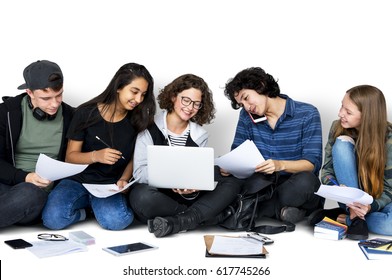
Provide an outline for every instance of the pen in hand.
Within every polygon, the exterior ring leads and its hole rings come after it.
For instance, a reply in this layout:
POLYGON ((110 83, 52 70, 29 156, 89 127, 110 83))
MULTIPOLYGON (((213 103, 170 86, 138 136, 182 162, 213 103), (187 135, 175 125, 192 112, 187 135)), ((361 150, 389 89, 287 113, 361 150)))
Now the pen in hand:
POLYGON ((332 183, 337 186, 339 186, 339 184, 332 178, 333 177, 329 175, 325 177, 332 183))
MULTIPOLYGON (((99 137, 97 136, 95 136, 97 140, 98 140, 102 143, 108 148, 111 148, 108 144, 99 137)), ((121 158, 125 160, 125 159, 122 155, 121 158)))

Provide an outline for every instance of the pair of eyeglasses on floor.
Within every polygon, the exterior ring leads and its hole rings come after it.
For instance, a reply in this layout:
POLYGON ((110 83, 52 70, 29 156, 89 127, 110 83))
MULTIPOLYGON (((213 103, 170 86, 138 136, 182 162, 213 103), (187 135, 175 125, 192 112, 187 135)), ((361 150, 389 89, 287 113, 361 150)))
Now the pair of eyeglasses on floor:
POLYGON ((38 239, 44 240, 47 241, 65 241, 69 239, 64 236, 59 234, 42 233, 37 235, 38 239))

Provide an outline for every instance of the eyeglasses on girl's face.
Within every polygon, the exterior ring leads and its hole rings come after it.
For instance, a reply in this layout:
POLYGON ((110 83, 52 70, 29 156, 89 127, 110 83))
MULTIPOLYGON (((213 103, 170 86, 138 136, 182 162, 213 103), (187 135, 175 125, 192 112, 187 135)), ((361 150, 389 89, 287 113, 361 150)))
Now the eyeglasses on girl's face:
POLYGON ((190 98, 185 96, 181 96, 181 101, 182 105, 187 106, 191 105, 192 103, 192 107, 197 110, 198 110, 203 107, 201 106, 203 105, 201 101, 194 101, 190 98))

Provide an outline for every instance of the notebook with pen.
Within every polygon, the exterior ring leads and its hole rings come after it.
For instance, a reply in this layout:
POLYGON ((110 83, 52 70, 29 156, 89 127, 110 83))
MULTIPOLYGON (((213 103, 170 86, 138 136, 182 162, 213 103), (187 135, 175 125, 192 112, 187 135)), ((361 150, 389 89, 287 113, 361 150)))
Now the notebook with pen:
POLYGON ((266 258, 268 252, 265 248, 263 242, 258 241, 252 238, 241 236, 234 236, 212 235, 205 235, 204 240, 206 247, 205 257, 212 257, 235 258, 266 258))
POLYGON ((188 147, 170 146, 150 145, 147 146, 148 174, 148 179, 149 185, 158 188, 166 188, 193 189, 209 191, 214 190, 216 185, 214 181, 214 150, 210 147, 188 147))

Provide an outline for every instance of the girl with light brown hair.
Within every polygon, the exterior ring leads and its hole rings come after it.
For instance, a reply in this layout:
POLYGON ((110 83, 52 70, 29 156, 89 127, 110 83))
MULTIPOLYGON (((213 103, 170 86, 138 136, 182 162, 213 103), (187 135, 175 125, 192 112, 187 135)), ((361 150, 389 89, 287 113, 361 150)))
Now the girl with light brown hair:
POLYGON ((341 119, 333 122, 325 150, 324 164, 322 170, 321 177, 323 184, 332 184, 337 181, 338 185, 362 189, 373 197, 373 203, 366 205, 355 203, 348 205, 343 205, 339 208, 326 210, 318 210, 309 216, 309 224, 315 224, 325 216, 335 219, 348 225, 347 237, 356 240, 368 238, 368 231, 385 235, 392 235, 392 124, 387 121, 387 108, 384 95, 378 88, 368 85, 362 85, 351 88, 347 91, 342 101, 342 105, 337 116, 341 119))

